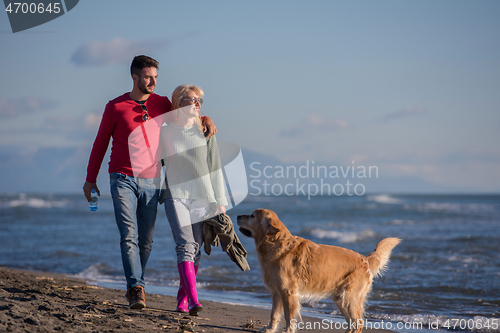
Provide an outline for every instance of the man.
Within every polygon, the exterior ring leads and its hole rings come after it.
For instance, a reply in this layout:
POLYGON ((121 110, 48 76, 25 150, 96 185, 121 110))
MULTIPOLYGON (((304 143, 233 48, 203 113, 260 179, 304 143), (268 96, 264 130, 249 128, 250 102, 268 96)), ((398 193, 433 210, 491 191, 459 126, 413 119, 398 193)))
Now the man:
MULTIPOLYGON (((160 177, 159 173, 160 169, 157 161, 153 161, 138 174, 134 167, 134 156, 145 156, 145 151, 139 151, 137 155, 132 156, 129 141, 130 134, 138 127, 144 128, 144 124, 149 120, 162 115, 171 110, 171 103, 168 98, 154 94, 158 75, 159 62, 143 54, 134 58, 131 65, 131 74, 133 81, 133 90, 122 95, 109 102, 106 106, 96 138, 90 155, 86 180, 83 189, 86 198, 90 202, 90 195, 93 188, 100 195, 96 182, 98 173, 109 144, 110 138, 113 138, 109 166, 111 195, 113 200, 116 221, 120 234, 120 244, 122 260, 127 283, 127 291, 126 295, 130 308, 141 309, 146 306, 144 288, 144 272, 151 250, 158 203, 160 177)), ((145 150, 150 148, 149 142, 159 142, 159 137, 148 136, 144 133, 147 145, 139 145, 135 150, 145 150)), ((204 117, 204 123, 210 136, 217 132, 215 126, 209 117, 204 117)))

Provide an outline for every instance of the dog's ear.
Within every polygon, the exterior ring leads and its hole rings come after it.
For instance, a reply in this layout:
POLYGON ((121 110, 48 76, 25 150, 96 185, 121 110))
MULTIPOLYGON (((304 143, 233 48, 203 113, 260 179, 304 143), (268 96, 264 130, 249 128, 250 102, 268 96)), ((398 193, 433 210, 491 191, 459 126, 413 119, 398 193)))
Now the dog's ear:
POLYGON ((266 234, 276 234, 279 230, 275 220, 270 216, 268 215, 269 216, 265 216, 262 220, 262 224, 266 232, 266 234))

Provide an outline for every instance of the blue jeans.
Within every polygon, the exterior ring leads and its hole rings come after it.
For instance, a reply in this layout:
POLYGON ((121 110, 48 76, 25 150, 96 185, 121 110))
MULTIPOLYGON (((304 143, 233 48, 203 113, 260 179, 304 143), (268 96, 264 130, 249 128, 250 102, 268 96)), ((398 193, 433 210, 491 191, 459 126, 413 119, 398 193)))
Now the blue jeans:
POLYGON ((171 227, 176 246, 177 264, 186 261, 192 261, 196 267, 200 264, 201 256, 201 248, 203 241, 202 221, 209 212, 211 204, 205 200, 181 199, 166 199, 164 203, 167 218, 171 227))
POLYGON ((119 173, 110 173, 110 186, 114 207, 116 221, 120 235, 120 244, 122 261, 128 289, 137 286, 145 287, 144 278, 144 272, 151 252, 155 222, 157 214, 157 210, 160 178, 137 178, 119 173))

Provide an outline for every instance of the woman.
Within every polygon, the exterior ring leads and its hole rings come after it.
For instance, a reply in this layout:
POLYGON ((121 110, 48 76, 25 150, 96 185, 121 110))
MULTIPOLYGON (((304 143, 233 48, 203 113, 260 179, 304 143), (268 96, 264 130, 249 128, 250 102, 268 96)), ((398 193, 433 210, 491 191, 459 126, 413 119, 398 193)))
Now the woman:
POLYGON ((223 178, 215 136, 208 139, 204 136, 205 129, 202 124, 199 112, 203 101, 203 92, 199 87, 192 85, 183 85, 176 88, 172 95, 172 111, 175 120, 162 128, 162 156, 165 167, 165 188, 162 192, 166 214, 171 227, 176 247, 177 261, 180 280, 180 285, 177 297, 177 311, 196 315, 203 309, 198 300, 196 285, 196 277, 201 257, 201 247, 203 242, 202 225, 201 221, 209 217, 225 212, 225 207, 227 203, 223 178))

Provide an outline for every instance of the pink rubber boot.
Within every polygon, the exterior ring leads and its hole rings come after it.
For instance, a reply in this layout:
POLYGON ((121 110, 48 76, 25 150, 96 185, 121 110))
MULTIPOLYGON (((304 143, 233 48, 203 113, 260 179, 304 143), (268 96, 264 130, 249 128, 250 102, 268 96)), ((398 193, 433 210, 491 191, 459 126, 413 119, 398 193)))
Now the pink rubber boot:
MULTIPOLYGON (((188 297, 186 293, 181 280, 180 283, 178 292, 177 297, 177 306, 176 311, 179 312, 183 313, 187 313, 189 312, 188 303, 188 297)), ((200 266, 194 266, 195 275, 197 275, 198 270, 200 266)))
POLYGON ((178 264, 178 269, 181 282, 185 292, 187 294, 189 301, 189 314, 193 316, 197 316, 202 309, 201 305, 198 301, 198 296, 196 288, 196 274, 193 262, 185 261, 178 264))

